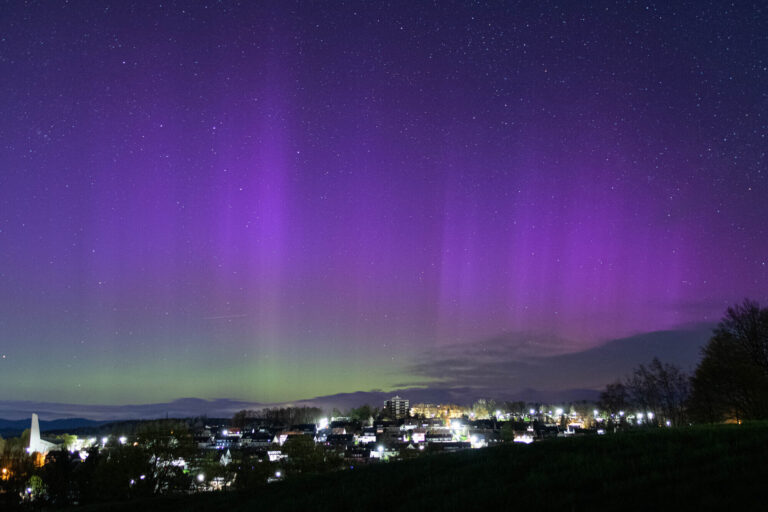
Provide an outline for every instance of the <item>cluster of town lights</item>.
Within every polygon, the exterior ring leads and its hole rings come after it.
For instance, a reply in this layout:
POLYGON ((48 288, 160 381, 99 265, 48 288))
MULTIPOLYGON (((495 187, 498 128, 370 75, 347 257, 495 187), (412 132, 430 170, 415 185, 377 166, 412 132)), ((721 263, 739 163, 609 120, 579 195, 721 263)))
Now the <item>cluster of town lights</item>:
MULTIPOLYGON (((583 427, 583 421, 578 418, 582 415, 573 411, 567 413, 562 407, 557 407, 552 410, 543 407, 529 409, 531 423, 525 433, 515 433, 514 442, 529 444, 533 442, 536 434, 534 430, 534 416, 541 415, 551 421, 558 416, 561 422, 568 420, 568 429, 565 435, 575 433, 583 427)), ((486 436, 472 432, 472 426, 465 420, 458 419, 448 420, 438 428, 444 429, 443 433, 438 435, 443 443, 449 440, 468 444, 472 448, 479 448, 489 445, 486 436)), ((614 418, 639 425, 663 420, 666 427, 672 427, 671 421, 665 418, 657 418, 654 412, 626 412, 622 409, 615 414, 604 411, 593 409, 593 416, 597 427, 605 427, 604 421, 614 418)), ((74 453, 79 453, 81 460, 88 458, 88 447, 108 447, 111 440, 125 446, 130 443, 128 437, 122 435, 97 438, 77 439, 69 445, 69 450, 74 453)), ((399 428, 409 433, 402 436, 402 441, 412 443, 407 447, 411 449, 425 450, 424 428, 416 435, 416 425, 405 424, 399 428)), ((386 447, 386 444, 378 444, 371 450, 370 457, 382 460, 397 456, 397 451, 386 447)), ((317 426, 319 431, 329 429, 334 418, 318 418, 317 426)), ((489 415, 489 419, 510 419, 511 414, 495 409, 494 416, 489 415)), ((241 436, 240 430, 220 429, 221 436, 241 436)), ((0 479, 7 480, 11 477, 11 471, 3 467, 0 471, 0 479)), ((207 482, 206 475, 201 472, 195 475, 196 480, 201 486, 207 482)), ((140 475, 137 480, 131 479, 129 485, 135 485, 138 480, 145 480, 146 475, 140 475)), ((279 470, 274 473, 274 479, 283 478, 283 473, 279 470)), ((596 428, 596 434, 605 434, 607 430, 603 428, 596 428)), ((373 436, 371 441, 364 442, 369 447, 377 439, 373 436)), ((34 491, 30 488, 25 491, 30 494, 34 491)), ((584 421, 586 421, 588 413, 584 413, 584 421)), ((138 442, 132 442, 132 446, 138 446, 138 442)), ((177 460, 171 463, 178 466, 177 460)), ((285 440, 280 440, 281 446, 285 440)), ((179 459, 183 465, 183 459, 179 459)), ((217 478, 210 481, 215 482, 217 478)), ((276 437, 274 442, 278 442, 276 437)), ((272 456, 270 451, 270 461, 272 456)))

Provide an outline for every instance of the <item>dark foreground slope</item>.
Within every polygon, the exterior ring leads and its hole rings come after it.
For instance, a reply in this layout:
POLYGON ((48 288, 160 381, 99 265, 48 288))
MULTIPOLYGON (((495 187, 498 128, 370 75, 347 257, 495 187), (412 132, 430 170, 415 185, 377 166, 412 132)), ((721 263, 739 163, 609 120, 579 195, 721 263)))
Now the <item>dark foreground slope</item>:
POLYGON ((609 436, 552 440, 527 446, 509 445, 461 453, 429 456, 410 461, 386 464, 272 484, 248 494, 216 494, 182 497, 171 497, 82 509, 120 512, 129 510, 188 511, 313 510, 477 510, 492 506, 507 510, 531 507, 550 510, 604 510, 608 507, 635 510, 650 506, 661 510, 721 509, 740 507, 755 511, 767 506, 765 491, 768 480, 768 424, 741 425, 650 430, 609 436))

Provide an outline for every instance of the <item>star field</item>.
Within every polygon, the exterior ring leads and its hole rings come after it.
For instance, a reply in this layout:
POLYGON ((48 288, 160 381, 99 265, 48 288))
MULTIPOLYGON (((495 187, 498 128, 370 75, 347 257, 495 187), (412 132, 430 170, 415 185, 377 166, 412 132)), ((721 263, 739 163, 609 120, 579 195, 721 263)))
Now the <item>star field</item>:
POLYGON ((575 350, 627 335, 717 320, 726 306, 745 297, 768 300, 768 172, 765 153, 768 146, 768 13, 760 3, 696 2, 591 2, 585 6, 549 2, 103 2, 2 2, 0 26, 0 398, 123 403, 193 396, 287 401, 325 393, 389 387, 407 380, 412 355, 511 332, 530 332, 565 339, 575 350))

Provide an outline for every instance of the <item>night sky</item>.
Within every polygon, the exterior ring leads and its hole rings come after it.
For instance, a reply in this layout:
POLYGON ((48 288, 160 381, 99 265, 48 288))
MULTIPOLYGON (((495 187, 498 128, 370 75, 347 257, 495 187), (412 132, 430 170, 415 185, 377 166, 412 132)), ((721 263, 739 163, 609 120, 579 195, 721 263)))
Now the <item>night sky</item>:
POLYGON ((717 321, 727 306, 746 297, 768 300, 768 12, 761 2, 570 2, 134 2, 113 0, 88 2, 1 2, 0 24, 0 399, 122 404, 195 397, 265 401, 297 399, 345 391, 384 389, 421 380, 411 364, 424 354, 517 332, 548 340, 560 351, 584 349, 620 337, 717 321))

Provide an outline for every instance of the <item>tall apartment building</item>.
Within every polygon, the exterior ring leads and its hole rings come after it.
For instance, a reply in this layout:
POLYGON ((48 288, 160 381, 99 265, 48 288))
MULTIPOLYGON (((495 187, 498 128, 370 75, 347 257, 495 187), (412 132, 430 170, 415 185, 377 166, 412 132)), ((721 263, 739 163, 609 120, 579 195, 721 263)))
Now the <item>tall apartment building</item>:
POLYGON ((403 399, 399 396, 395 396, 389 400, 386 400, 384 404, 385 405, 385 409, 389 412, 390 416, 396 419, 404 418, 409 416, 410 408, 410 403, 408 399, 403 399))

